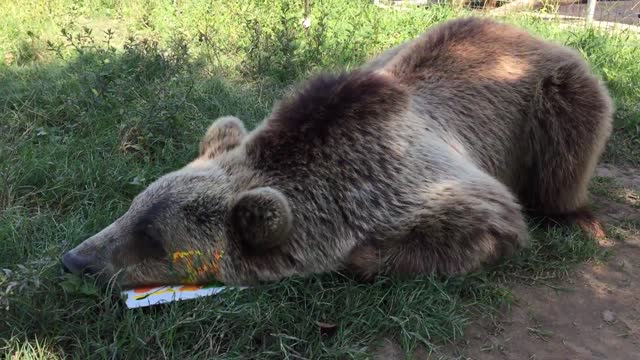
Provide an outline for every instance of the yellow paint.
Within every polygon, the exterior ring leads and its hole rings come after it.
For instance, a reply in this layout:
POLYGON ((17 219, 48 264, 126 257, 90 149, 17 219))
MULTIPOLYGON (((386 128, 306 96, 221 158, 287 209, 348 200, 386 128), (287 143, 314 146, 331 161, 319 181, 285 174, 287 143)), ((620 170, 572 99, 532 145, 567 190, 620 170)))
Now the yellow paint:
POLYGON ((173 261, 174 263, 178 261, 179 259, 189 257, 189 258, 193 256, 194 255, 202 255, 202 253, 198 250, 192 250, 190 251, 182 251, 174 252, 173 255, 173 261))
POLYGON ((144 298, 152 294, 156 295, 168 293, 175 293, 175 290, 174 290, 170 287, 165 288, 167 289, 155 291, 151 293, 145 294, 140 295, 135 297, 136 300, 139 300, 144 298))

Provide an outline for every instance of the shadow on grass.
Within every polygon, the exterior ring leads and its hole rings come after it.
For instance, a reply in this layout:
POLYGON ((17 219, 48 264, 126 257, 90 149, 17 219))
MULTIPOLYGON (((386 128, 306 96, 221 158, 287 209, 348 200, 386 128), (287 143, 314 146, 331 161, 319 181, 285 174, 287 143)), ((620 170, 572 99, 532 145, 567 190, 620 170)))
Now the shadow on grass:
POLYGON ((243 85, 226 80, 206 71, 204 67, 189 61, 184 54, 165 51, 147 43, 137 43, 122 53, 103 51, 85 52, 69 61, 18 67, 0 67, 0 143, 0 205, 3 209, 0 233, 3 243, 0 265, 19 264, 35 252, 39 254, 49 245, 76 242, 80 233, 94 231, 123 209, 132 197, 158 176, 182 166, 196 156, 198 143, 207 126, 218 116, 235 115, 244 120, 250 129, 268 113, 274 100, 281 91, 281 86, 258 83, 243 85))

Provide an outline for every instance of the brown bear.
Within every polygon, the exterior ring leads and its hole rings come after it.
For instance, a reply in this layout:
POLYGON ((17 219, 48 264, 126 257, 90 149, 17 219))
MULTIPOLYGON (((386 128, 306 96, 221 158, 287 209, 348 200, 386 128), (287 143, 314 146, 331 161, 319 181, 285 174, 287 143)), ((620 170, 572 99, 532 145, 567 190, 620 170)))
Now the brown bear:
POLYGON ((493 20, 470 17, 452 20, 436 26, 417 38, 389 50, 353 72, 319 75, 277 104, 268 118, 250 133, 236 117, 216 119, 203 138, 198 158, 183 168, 160 178, 135 198, 129 210, 114 223, 65 254, 62 261, 67 271, 94 273, 125 286, 210 282, 212 277, 229 285, 248 285, 297 275, 346 270, 367 279, 378 274, 411 276, 421 274, 457 275, 472 271, 506 256, 527 243, 528 234, 523 214, 528 211, 542 215, 578 218, 586 213, 588 183, 611 131, 613 106, 607 90, 575 51, 537 38, 520 29, 493 20))

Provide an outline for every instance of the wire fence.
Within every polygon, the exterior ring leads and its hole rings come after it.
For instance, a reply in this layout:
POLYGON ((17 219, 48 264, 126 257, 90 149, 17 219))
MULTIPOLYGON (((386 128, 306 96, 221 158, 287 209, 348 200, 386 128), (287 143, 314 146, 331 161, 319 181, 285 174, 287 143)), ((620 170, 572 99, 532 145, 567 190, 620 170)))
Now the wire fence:
POLYGON ((526 12, 532 15, 577 25, 581 24, 609 29, 626 29, 640 33, 640 0, 372 0, 377 6, 408 10, 414 6, 429 6, 435 4, 447 4, 470 8, 478 12, 487 12, 498 15, 504 15, 522 12, 526 12))

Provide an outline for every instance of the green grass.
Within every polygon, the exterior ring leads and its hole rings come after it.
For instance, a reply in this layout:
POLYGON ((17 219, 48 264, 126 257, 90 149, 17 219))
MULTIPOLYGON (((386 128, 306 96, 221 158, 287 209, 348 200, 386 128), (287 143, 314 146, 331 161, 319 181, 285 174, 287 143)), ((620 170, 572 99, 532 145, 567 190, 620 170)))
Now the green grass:
MULTIPOLYGON (((466 323, 480 312, 489 314, 512 300, 507 286, 513 281, 550 284, 566 275, 575 264, 604 256, 594 242, 573 231, 535 231, 532 247, 493 269, 455 279, 424 278, 408 281, 381 279, 371 285, 357 284, 335 273, 306 279, 294 278, 264 287, 145 309, 127 310, 115 292, 62 274, 58 261, 60 254, 108 224, 126 209, 133 197, 154 179, 194 158, 200 136, 213 119, 222 115, 237 115, 251 128, 267 115, 273 103, 287 87, 322 69, 353 68, 370 56, 424 31, 430 24, 467 13, 442 6, 408 12, 381 10, 364 1, 326 0, 312 4, 312 28, 301 30, 302 8, 299 1, 249 1, 217 2, 192 0, 172 1, 62 0, 44 2, 36 1, 0 3, 0 53, 5 55, 0 68, 0 349, 9 358, 215 358, 363 358, 384 335, 397 339, 406 351, 420 343, 428 348, 460 338, 466 323), (316 321, 338 325, 334 334, 322 337, 316 321)), ((640 164, 640 85, 640 40, 626 33, 607 34, 583 28, 570 31, 532 17, 508 18, 538 34, 579 49, 609 85, 617 105, 616 130, 604 160, 635 165, 640 164)))

